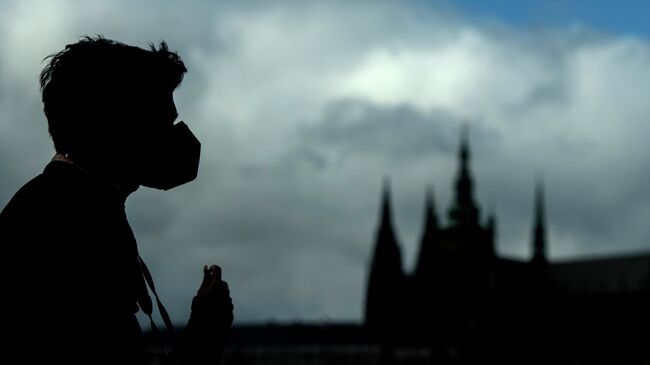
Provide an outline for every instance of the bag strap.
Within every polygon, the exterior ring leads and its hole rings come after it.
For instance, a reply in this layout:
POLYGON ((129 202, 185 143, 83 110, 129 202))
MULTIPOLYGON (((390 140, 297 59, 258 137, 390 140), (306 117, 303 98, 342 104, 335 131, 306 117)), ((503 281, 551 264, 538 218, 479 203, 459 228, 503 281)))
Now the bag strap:
MULTIPOLYGON (((172 342, 175 338, 175 332, 169 315, 161 301, 156 291, 154 282, 149 270, 144 261, 138 253, 138 259, 142 273, 149 288, 154 295, 160 315, 164 322, 172 338, 172 342)), ((150 320, 152 331, 157 338, 158 338, 163 356, 165 356, 164 348, 161 334, 158 329, 152 317, 153 307, 151 297, 145 291, 138 302, 142 310, 148 316, 150 320)))

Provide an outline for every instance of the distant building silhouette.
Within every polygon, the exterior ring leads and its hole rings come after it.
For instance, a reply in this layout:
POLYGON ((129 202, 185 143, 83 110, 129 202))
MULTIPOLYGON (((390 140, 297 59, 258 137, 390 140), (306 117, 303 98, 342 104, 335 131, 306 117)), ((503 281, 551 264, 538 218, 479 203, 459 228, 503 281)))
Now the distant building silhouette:
POLYGON ((306 323, 235 326, 222 363, 236 365, 249 364, 407 364, 411 365, 450 364, 646 364, 650 362, 650 254, 555 263, 548 261, 543 184, 538 180, 535 189, 531 238, 532 256, 530 260, 513 260, 500 257, 495 253, 496 217, 491 214, 484 220, 473 194, 474 183, 470 167, 470 149, 467 131, 464 131, 459 151, 459 163, 454 196, 445 225, 437 215, 433 189, 428 187, 425 199, 423 225, 418 255, 413 273, 404 271, 398 236, 393 222, 390 184, 388 178, 383 181, 375 247, 371 257, 363 323, 306 323))
POLYGON ((564 262, 549 262, 543 186, 539 180, 535 188, 531 237, 532 255, 531 260, 513 260, 500 257, 495 253, 496 233, 496 217, 491 214, 484 220, 473 194, 474 184, 470 167, 470 149, 467 131, 464 130, 459 151, 459 164, 453 201, 448 212, 447 224, 443 224, 437 215, 433 189, 428 187, 425 199, 423 226, 418 255, 413 273, 404 270, 398 236, 393 222, 390 184, 388 178, 383 182, 375 247, 371 254, 363 324, 351 323, 303 323, 236 326, 233 330, 222 363, 236 365, 249 364, 355 364, 524 364, 650 364, 650 253, 629 256, 564 262))
POLYGON ((370 268, 371 272, 368 288, 366 307, 366 322, 376 330, 380 331, 387 327, 392 328, 400 323, 401 304, 405 288, 405 279, 403 271, 400 251, 393 228, 391 213, 390 188, 389 180, 385 180, 382 200, 382 204, 379 228, 377 232, 377 244, 370 268))
POLYGON ((458 156, 459 162, 453 201, 448 211, 448 225, 442 225, 437 216, 432 187, 427 190, 420 247, 414 271, 409 274, 402 270, 400 249, 391 219, 390 186, 385 182, 383 189, 381 215, 368 281, 366 301, 365 326, 372 334, 385 340, 419 342, 431 344, 473 343, 467 337, 476 336, 484 345, 497 338, 518 342, 522 336, 529 340, 522 348, 548 353, 540 347, 552 340, 554 349, 578 343, 607 339, 609 345, 617 340, 609 330, 619 328, 628 342, 637 339, 650 345, 650 252, 633 256, 603 258, 556 263, 548 261, 543 184, 538 180, 535 189, 535 204, 531 242, 533 255, 529 261, 502 258, 495 254, 496 217, 492 214, 483 220, 474 196, 474 184, 470 167, 470 147, 466 128, 462 134, 458 156), (575 341, 567 338, 574 335, 579 337, 575 341))

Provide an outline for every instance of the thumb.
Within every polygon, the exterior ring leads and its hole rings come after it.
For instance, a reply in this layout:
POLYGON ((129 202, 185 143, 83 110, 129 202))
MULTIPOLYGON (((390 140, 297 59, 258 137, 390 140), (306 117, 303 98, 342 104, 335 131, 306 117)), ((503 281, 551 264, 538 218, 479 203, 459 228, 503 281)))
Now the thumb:
POLYGON ((213 279, 214 279, 218 282, 222 280, 222 268, 217 265, 211 265, 209 269, 209 271, 213 279))

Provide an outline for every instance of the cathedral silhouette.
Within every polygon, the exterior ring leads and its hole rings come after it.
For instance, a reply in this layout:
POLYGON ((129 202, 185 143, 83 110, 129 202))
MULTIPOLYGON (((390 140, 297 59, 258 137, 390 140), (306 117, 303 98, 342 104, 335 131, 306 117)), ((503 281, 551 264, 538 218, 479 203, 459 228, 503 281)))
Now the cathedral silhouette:
POLYGON ((543 186, 538 182, 535 191, 535 203, 531 242, 533 254, 530 260, 516 260, 499 257, 496 251, 496 217, 491 215, 483 220, 473 192, 474 184, 470 167, 470 149, 467 130, 463 132, 458 155, 459 163, 455 186, 455 195, 444 226, 437 217, 432 190, 427 193, 420 247, 415 268, 412 273, 406 273, 392 219, 389 181, 384 183, 374 250, 371 254, 365 305, 365 317, 361 323, 333 322, 242 325, 234 326, 222 364, 337 364, 428 364, 650 364, 650 252, 617 257, 604 257, 561 262, 548 261, 543 186))
POLYGON ((436 213, 432 191, 428 190, 419 251, 414 271, 409 274, 404 271, 400 249, 392 220, 389 180, 384 181, 380 216, 367 284, 364 325, 371 337, 389 343, 418 343, 446 348, 458 346, 473 354, 505 353, 496 349, 504 342, 523 353, 538 353, 547 356, 588 348, 589 353, 615 348, 650 349, 650 253, 553 263, 548 261, 543 186, 538 182, 535 191, 534 219, 532 233, 532 258, 528 261, 500 258, 495 251, 496 233, 495 225, 496 219, 492 214, 483 220, 474 196, 474 183, 470 167, 470 148, 466 128, 461 137, 454 199, 448 211, 447 225, 442 225, 436 213))

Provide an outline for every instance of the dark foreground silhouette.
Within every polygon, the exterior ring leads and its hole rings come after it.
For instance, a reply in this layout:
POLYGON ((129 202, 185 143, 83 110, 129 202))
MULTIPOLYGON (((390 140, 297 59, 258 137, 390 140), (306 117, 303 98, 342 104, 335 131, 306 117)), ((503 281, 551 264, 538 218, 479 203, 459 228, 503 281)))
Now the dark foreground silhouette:
MULTIPOLYGON (((146 285, 155 294, 152 279, 139 255, 135 238, 126 217, 124 203, 129 194, 143 186, 166 190, 193 180, 198 170, 200 143, 183 122, 173 124, 177 116, 172 93, 180 83, 187 69, 176 53, 169 51, 165 43, 147 50, 122 44, 99 37, 87 37, 51 57, 41 76, 44 110, 57 154, 39 175, 24 185, 0 213, 0 240, 2 244, 3 349, 3 357, 16 363, 107 364, 141 364, 148 360, 142 349, 142 332, 134 314, 140 309, 151 317, 153 306, 146 285)), ((204 280, 192 304, 192 311, 186 329, 173 350, 162 361, 172 364, 218 363, 233 319, 233 308, 227 285, 221 278, 221 269, 214 265, 204 269, 204 280)), ((171 330, 171 322, 156 295, 156 301, 165 323, 171 330)))

